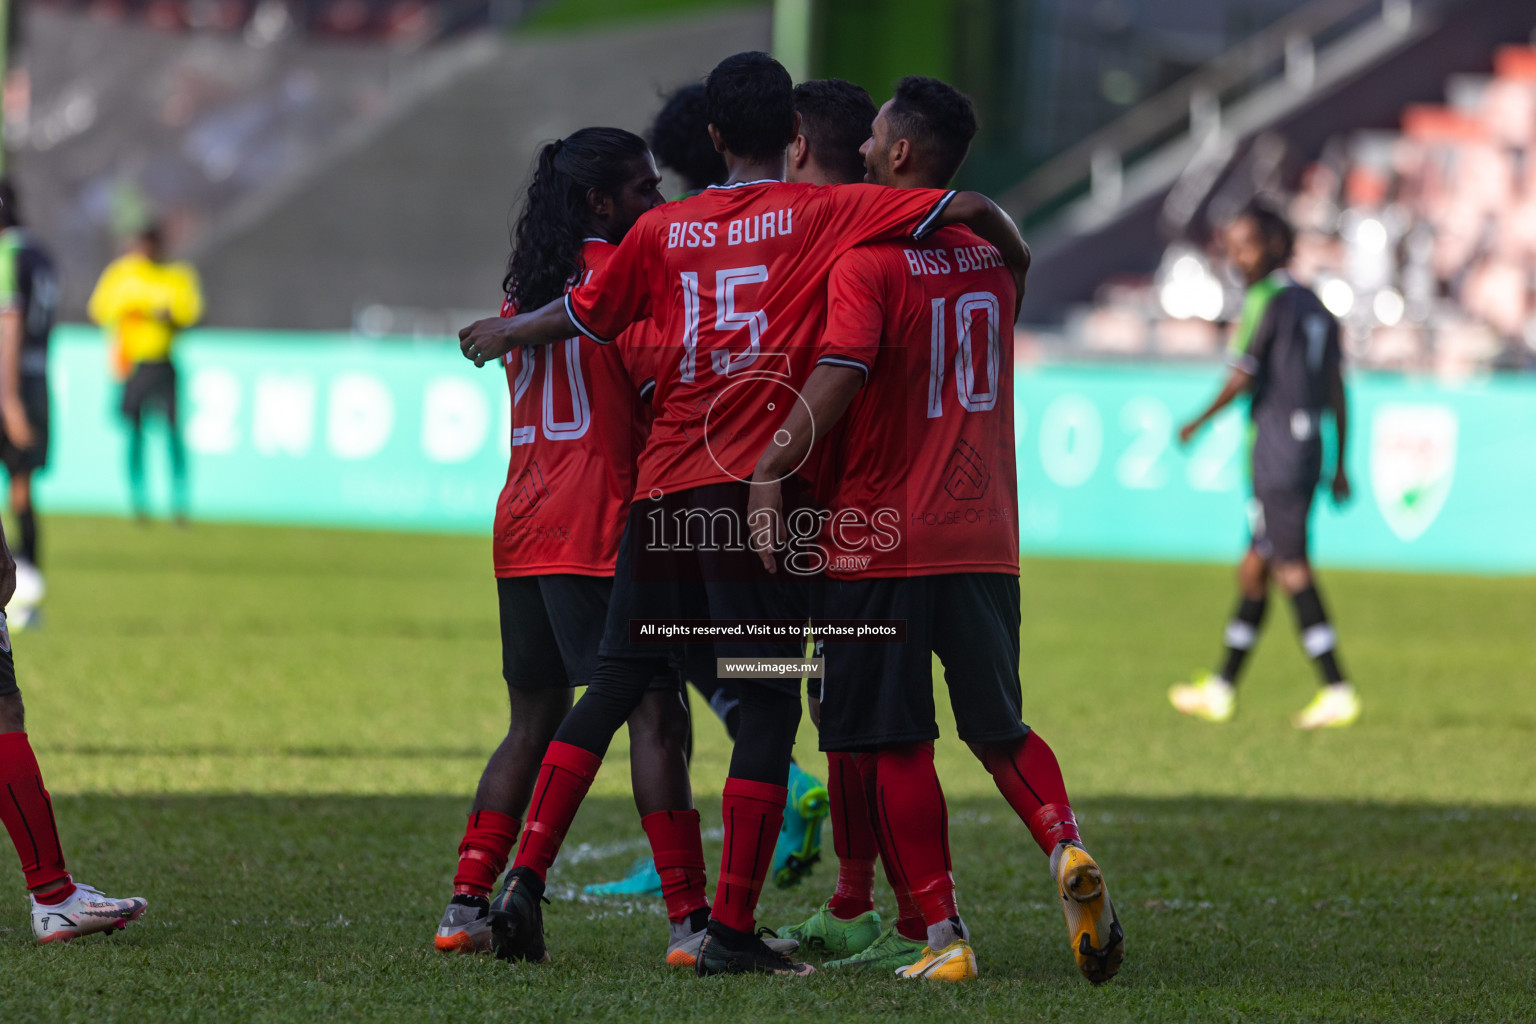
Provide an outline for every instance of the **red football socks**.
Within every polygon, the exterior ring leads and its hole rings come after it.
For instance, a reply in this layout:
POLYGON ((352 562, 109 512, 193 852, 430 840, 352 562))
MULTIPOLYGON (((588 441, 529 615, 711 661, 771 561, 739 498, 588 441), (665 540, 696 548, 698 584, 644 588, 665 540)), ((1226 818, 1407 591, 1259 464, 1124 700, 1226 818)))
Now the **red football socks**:
POLYGON ((643 816, 641 822, 650 842, 655 866, 660 877, 669 920, 679 922, 696 910, 709 907, 705 892, 705 867, 700 828, 700 816, 696 810, 666 810, 643 816))
POLYGON ((1028 827, 1037 844, 1049 856, 1062 841, 1081 841, 1057 759, 1050 748, 1036 733, 1030 732, 1022 739, 1009 744, 992 744, 984 747, 983 764, 992 775, 1003 796, 1028 827))
POLYGON ((68 898, 74 891, 66 866, 49 795, 44 787, 39 767, 25 732, 0 733, 0 817, 20 858, 27 887, 33 890, 65 881, 63 886, 42 898, 43 902, 56 903, 68 898))
POLYGON ((853 754, 834 752, 828 754, 828 783, 831 826, 834 849, 838 858, 838 876, 835 890, 828 907, 836 917, 847 920, 873 910, 874 861, 878 854, 878 846, 861 778, 853 754))
POLYGON ((492 810, 481 810, 470 813, 459 851, 458 869, 454 877, 454 894, 488 897, 505 867, 511 848, 516 841, 521 824, 517 818, 492 810))
POLYGON ((601 764, 601 757, 583 748, 557 741, 549 743, 531 799, 527 822, 514 866, 529 868, 543 881, 558 853, 565 835, 601 764))
POLYGON ((881 856, 898 894, 907 893, 926 926, 958 916, 947 835, 947 809, 934 766, 933 743, 909 743, 886 748, 859 758, 859 768, 874 815, 881 856))
POLYGON ((712 917, 727 927, 751 934, 755 925, 754 912, 762 886, 770 866, 774 848, 783 822, 783 814, 788 792, 787 787, 736 778, 727 778, 723 791, 722 809, 725 828, 724 846, 712 917))

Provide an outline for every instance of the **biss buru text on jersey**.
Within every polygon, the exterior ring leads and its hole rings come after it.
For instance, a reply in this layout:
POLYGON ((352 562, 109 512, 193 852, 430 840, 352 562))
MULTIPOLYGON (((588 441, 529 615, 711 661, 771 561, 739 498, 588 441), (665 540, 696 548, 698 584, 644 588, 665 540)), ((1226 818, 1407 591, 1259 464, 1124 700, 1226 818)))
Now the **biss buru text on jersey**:
MULTIPOLYGON (((719 221, 680 221, 669 224, 667 248, 713 248, 723 240, 724 245, 754 244, 768 238, 788 236, 793 233, 793 207, 727 221, 722 234, 719 221)), ((989 245, 942 247, 904 250, 912 276, 962 273, 1005 265, 997 248, 989 245)))

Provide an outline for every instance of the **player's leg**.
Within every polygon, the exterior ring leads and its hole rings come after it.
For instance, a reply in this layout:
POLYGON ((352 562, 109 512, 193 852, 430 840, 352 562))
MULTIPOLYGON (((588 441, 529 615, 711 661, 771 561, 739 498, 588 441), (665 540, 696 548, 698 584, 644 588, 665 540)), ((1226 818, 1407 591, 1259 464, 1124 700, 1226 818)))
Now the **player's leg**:
MULTIPOLYGON (((855 754, 844 750, 828 750, 828 808, 839 872, 832 897, 805 920, 781 930, 808 950, 831 957, 829 965, 848 966, 847 959, 868 949, 881 938, 881 919, 873 904, 874 866, 880 849, 855 754)), ((864 729, 853 715, 858 707, 880 703, 879 687, 886 676, 900 676, 907 661, 901 644, 818 644, 816 650, 823 661, 824 678, 808 682, 808 705, 826 750, 828 738, 841 745, 849 733, 864 729), (823 691, 830 686, 838 691, 831 704, 831 719, 823 729, 823 691)), ((883 605, 869 604, 879 595, 860 584, 823 581, 823 618, 885 617, 891 611, 883 605), (837 590, 836 596, 827 596, 831 587, 837 590)), ((913 938, 923 945, 926 933, 919 918, 913 938)), ((866 729, 852 738, 872 739, 874 734, 866 729)), ((909 957, 889 966, 891 970, 913 960, 909 957)), ((925 673, 919 683, 932 686, 925 673)))
POLYGON ((509 731, 490 757, 480 779, 461 841, 453 894, 433 941, 442 951, 477 952, 490 950, 489 898, 515 842, 547 746, 571 705, 571 680, 560 653, 538 577, 514 577, 497 579, 502 645, 503 672, 509 700, 509 731))
POLYGON ((858 752, 855 760, 865 791, 865 803, 883 865, 897 897, 900 917, 896 925, 861 952, 828 966, 916 972, 902 976, 940 980, 965 980, 976 976, 976 961, 957 909, 947 834, 947 809, 933 762, 932 742, 938 735, 932 692, 931 665, 933 609, 928 579, 916 578, 827 582, 828 618, 901 619, 907 622, 906 643, 829 641, 825 646, 826 674, 821 710, 821 745, 831 751, 858 752))
POLYGON ((1267 550, 1275 581, 1292 600, 1302 647, 1315 662, 1323 684, 1315 697, 1292 721, 1300 729, 1348 726, 1358 719, 1361 704, 1353 686, 1345 680, 1336 651, 1336 635, 1314 581, 1308 557, 1308 527, 1314 491, 1310 488, 1260 494, 1267 550))
POLYGON ((699 814, 693 807, 688 770, 687 749, 689 726, 685 696, 675 671, 657 679, 629 720, 631 773, 634 799, 653 854, 648 862, 666 906, 670 932, 665 958, 668 965, 693 967, 709 919, 709 905, 706 893, 706 866, 702 849, 699 814))
POLYGON ((561 724, 544 755, 514 863, 491 905, 493 948, 501 959, 548 960, 543 938, 541 900, 548 871, 616 733, 638 707, 656 678, 672 670, 667 648, 630 642, 629 619, 639 616, 673 617, 680 606, 680 586, 668 566, 670 552, 659 552, 645 544, 645 508, 633 507, 622 539, 596 667, 585 692, 561 724))
POLYGON ((124 927, 142 916, 148 904, 144 898, 114 899, 87 885, 75 883, 68 872, 51 801, 25 728, 25 709, 16 679, 4 617, 0 613, 0 818, 20 859, 31 902, 31 919, 34 935, 39 943, 67 941, 82 935, 124 927))
MULTIPOLYGON (((799 677, 792 680, 768 679, 742 680, 739 684, 740 722, 721 802, 725 833, 715 904, 697 965, 698 974, 764 972, 806 975, 814 969, 784 958, 755 935, 755 910, 784 818, 794 741, 802 711, 799 677)), ((735 535, 725 544, 714 533, 691 542, 712 619, 718 622, 770 619, 804 622, 810 617, 809 596, 804 580, 789 572, 770 576, 746 544, 747 485, 734 483, 700 486, 679 496, 687 511, 712 532, 722 523, 735 524, 735 535)), ((796 640, 716 642, 716 655, 726 658, 802 658, 804 645, 796 640)), ((802 498, 786 488, 786 508, 797 509, 802 498)), ((683 530, 685 544, 691 535, 683 530)))
POLYGON ((180 525, 186 525, 189 515, 189 485, 186 452, 179 418, 178 377, 174 364, 168 361, 165 365, 162 403, 166 415, 168 449, 172 478, 172 500, 173 518, 180 525))
POLYGON ((1307 729, 1349 726, 1359 718, 1361 702, 1352 684, 1346 681, 1338 658, 1336 633, 1322 600, 1308 561, 1304 558, 1276 563, 1275 579, 1292 600, 1302 647, 1316 664, 1322 684, 1314 699, 1292 719, 1297 728, 1307 729))
POLYGON ((11 473, 9 488, 9 501, 11 513, 18 526, 19 542, 12 552, 18 561, 24 561, 35 567, 38 563, 38 532, 37 521, 32 499, 32 470, 20 469, 11 473))
POLYGON ((149 520, 149 511, 145 479, 144 438, 144 365, 136 367, 124 386, 122 412, 129 432, 126 456, 131 506, 136 519, 142 522, 149 520))
POLYGON ((1047 744, 1023 724, 1019 663, 1020 602, 1018 578, 1004 573, 967 573, 933 577, 935 616, 935 650, 943 664, 959 737, 970 746, 1047 857, 1069 929, 1069 939, 1079 968, 1092 982, 1102 982, 1118 971, 1123 955, 1123 934, 1099 867, 1083 846, 1057 759, 1047 744))
MULTIPOLYGON (((683 679, 695 687, 724 725, 729 736, 734 740, 739 716, 737 709, 739 701, 730 685, 716 678, 717 674, 713 646, 706 643, 690 643, 682 648, 683 679)), ((663 885, 653 857, 642 857, 635 860, 626 876, 617 880, 590 884, 583 888, 587 895, 627 897, 642 896, 664 896, 663 885)), ((694 737, 692 720, 690 715, 687 734, 686 759, 691 765, 694 737)), ((701 594, 700 610, 686 617, 700 617, 704 614, 701 594)), ((632 775, 635 748, 631 743, 632 775)), ((682 697, 685 711, 688 707, 685 693, 682 697)))
POLYGON ((1235 691, 1242 669, 1259 636, 1267 609, 1267 597, 1270 579, 1270 557, 1272 550, 1262 503, 1254 499, 1253 540, 1239 565, 1237 575, 1239 602, 1224 632, 1224 651, 1217 672, 1203 674, 1190 683, 1174 685, 1169 691, 1170 702, 1182 713, 1214 722, 1230 721, 1235 709, 1235 691))

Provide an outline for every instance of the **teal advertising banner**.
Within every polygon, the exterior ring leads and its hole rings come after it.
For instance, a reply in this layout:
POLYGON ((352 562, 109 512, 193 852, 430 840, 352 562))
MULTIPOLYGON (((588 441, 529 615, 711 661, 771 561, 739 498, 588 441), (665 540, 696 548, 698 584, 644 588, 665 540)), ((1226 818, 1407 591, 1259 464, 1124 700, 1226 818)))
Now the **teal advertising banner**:
MULTIPOLYGON (((1025 553, 1235 561, 1247 542, 1247 423, 1245 406, 1225 414, 1186 450, 1177 443, 1178 427, 1214 396, 1225 374, 1224 369, 1131 365, 1053 366, 1020 369, 1016 389, 1021 541, 1025 553)), ((1356 374, 1349 379, 1350 417, 1348 464, 1355 500, 1340 510, 1320 490, 1312 523, 1313 550, 1318 563, 1343 566, 1497 573, 1536 573, 1536 379, 1502 377, 1450 385, 1428 379, 1356 374)))
MULTIPOLYGON (((206 519, 489 534, 510 449, 510 420, 504 375, 494 368, 475 370, 451 344, 355 340, 345 335, 210 331, 190 333, 178 346, 184 430, 191 463, 193 516, 206 519)), ((1177 426, 1216 391, 1221 368, 1083 364, 1020 367, 1016 387, 1021 543, 1026 554, 1233 561, 1247 543, 1246 418, 1240 410, 1223 416, 1188 450, 1177 444, 1177 426)), ((1426 379, 1357 375, 1351 379, 1352 419, 1349 464, 1356 500, 1339 510, 1320 495, 1312 527, 1318 561, 1326 565, 1498 573, 1536 573, 1536 380, 1508 376, 1451 385, 1426 379)), ((127 514, 124 431, 117 414, 118 394, 98 331, 68 325, 56 332, 50 364, 53 404, 52 461, 39 482, 39 505, 47 511, 127 514)), ((151 437, 152 475, 164 495, 164 447, 151 437)))

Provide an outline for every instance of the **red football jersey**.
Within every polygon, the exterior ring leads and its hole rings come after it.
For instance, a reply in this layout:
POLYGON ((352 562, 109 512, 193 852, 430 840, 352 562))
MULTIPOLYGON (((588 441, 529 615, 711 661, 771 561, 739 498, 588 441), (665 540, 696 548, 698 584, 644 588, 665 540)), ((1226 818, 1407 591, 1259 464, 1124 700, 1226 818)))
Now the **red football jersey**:
MULTIPOLYGON (((600 576, 612 575, 634 485, 636 456, 644 444, 649 417, 648 394, 652 386, 647 357, 650 325, 647 320, 624 332, 617 345, 603 346, 577 336, 551 345, 517 347, 504 360, 512 404, 511 454, 507 479, 497 504, 493 544, 495 572, 500 577, 563 573, 600 576)), ((599 279, 617 247, 605 240, 587 239, 582 251, 583 281, 599 279)), ((509 298, 501 315, 515 313, 509 298)))
POLYGON ((610 339, 634 322, 650 316, 667 355, 658 368, 652 432, 639 461, 638 495, 669 493, 716 482, 747 479, 791 407, 814 361, 825 316, 827 276, 836 258, 864 241, 928 234, 954 193, 946 190, 899 190, 873 185, 812 186, 768 180, 708 188, 696 196, 655 208, 638 221, 600 276, 573 289, 565 301, 572 320, 594 341, 610 339))
POLYGON ((972 572, 1019 572, 1013 389, 1012 317, 1016 283, 997 250, 966 229, 951 225, 922 242, 887 241, 857 248, 839 260, 828 283, 828 318, 818 362, 863 369, 867 380, 845 415, 829 519, 821 537, 830 576, 846 579, 972 572))

